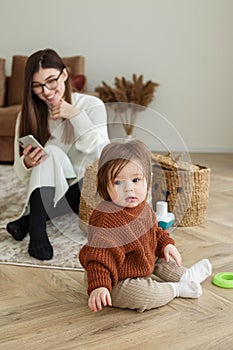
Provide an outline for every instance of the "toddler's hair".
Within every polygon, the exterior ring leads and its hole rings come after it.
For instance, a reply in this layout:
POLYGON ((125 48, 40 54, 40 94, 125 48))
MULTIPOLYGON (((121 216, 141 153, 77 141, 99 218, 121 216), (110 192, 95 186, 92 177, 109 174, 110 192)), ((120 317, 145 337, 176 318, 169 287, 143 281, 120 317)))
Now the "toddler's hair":
POLYGON ((102 152, 99 160, 97 178, 97 191, 102 198, 107 201, 112 201, 108 193, 107 189, 109 181, 113 181, 124 167, 127 164, 131 161, 139 161, 142 166, 143 173, 146 179, 147 183, 147 190, 149 189, 151 181, 151 153, 147 146, 142 142, 138 140, 132 140, 134 141, 122 142, 113 142, 105 146, 102 152))

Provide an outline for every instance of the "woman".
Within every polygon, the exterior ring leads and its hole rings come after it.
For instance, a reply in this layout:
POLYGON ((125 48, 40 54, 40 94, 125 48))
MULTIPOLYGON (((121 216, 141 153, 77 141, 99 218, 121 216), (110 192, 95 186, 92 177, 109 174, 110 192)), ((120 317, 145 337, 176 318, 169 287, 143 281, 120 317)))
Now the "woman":
POLYGON ((105 107, 102 101, 95 97, 77 93, 72 93, 68 70, 57 53, 51 49, 46 49, 35 52, 28 58, 25 70, 25 83, 22 110, 16 122, 15 145, 15 155, 14 168, 16 173, 27 185, 28 191, 26 204, 21 218, 7 224, 7 231, 17 240, 22 240, 29 231, 30 239, 28 251, 31 256, 41 260, 50 260, 53 256, 53 249, 49 241, 46 230, 46 219, 54 217, 72 211, 78 213, 80 194, 80 188, 86 165, 98 158, 102 148, 109 140, 107 132, 107 119, 105 107), (30 144, 23 150, 19 145, 18 138, 29 134, 33 135, 45 149, 43 150, 39 147, 34 148, 30 144))

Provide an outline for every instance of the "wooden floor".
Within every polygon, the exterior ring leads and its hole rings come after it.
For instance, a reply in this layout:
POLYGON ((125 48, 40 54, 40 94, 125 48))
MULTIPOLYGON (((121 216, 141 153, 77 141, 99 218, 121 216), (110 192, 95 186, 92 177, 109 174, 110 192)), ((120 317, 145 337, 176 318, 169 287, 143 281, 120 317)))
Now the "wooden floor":
MULTIPOLYGON (((97 313, 90 312, 87 307, 87 299, 83 281, 83 273, 81 272, 0 265, 0 350, 7 350, 65 350, 74 349, 89 350, 96 349, 105 350, 124 349, 172 349, 185 350, 192 349, 205 350, 209 349, 228 350, 233 349, 233 289, 224 289, 214 286, 209 277, 203 284, 203 295, 199 300, 183 299, 175 299, 169 305, 153 310, 142 313, 138 313, 134 311, 109 308, 97 313)), ((222 271, 233 271, 233 154, 196 154, 191 156, 195 163, 210 166, 212 170, 210 195, 207 222, 199 227, 183 228, 176 229, 173 233, 177 246, 182 253, 184 265, 188 266, 203 258, 208 257, 213 265, 213 274, 222 271)))

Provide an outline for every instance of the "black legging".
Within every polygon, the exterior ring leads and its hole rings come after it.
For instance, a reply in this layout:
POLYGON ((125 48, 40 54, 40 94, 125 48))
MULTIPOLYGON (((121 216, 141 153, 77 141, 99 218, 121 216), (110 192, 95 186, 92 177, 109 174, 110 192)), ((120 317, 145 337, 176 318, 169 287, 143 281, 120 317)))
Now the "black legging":
POLYGON ((81 190, 83 179, 80 180, 80 181, 70 186, 68 190, 62 198, 60 199, 55 208, 53 207, 49 209, 47 220, 69 213, 73 213, 78 214, 79 212, 80 199, 81 195, 81 190))
POLYGON ((55 188, 53 187, 46 187, 36 188, 32 193, 30 197, 30 214, 25 215, 14 221, 7 224, 7 231, 18 241, 22 241, 29 231, 29 233, 31 238, 29 246, 29 254, 39 259, 51 259, 53 254, 51 245, 49 243, 46 231, 46 221, 61 215, 69 213, 73 213, 78 214, 79 212, 80 197, 81 193, 82 179, 79 182, 69 187, 68 191, 66 193, 57 204, 54 209, 53 203, 55 188))
MULTIPOLYGON (((80 197, 80 187, 81 183, 77 183, 70 187, 65 195, 57 204, 55 208, 53 204, 55 191, 55 187, 46 187, 36 188, 32 193, 30 197, 30 213, 27 218, 28 224, 28 228, 30 239, 28 250, 29 254, 34 257, 40 260, 50 260, 53 256, 53 248, 49 240, 46 230, 46 221, 55 217, 65 214, 70 213, 74 213, 78 214, 79 209, 80 197)), ((24 230, 22 237, 26 234, 24 230)))

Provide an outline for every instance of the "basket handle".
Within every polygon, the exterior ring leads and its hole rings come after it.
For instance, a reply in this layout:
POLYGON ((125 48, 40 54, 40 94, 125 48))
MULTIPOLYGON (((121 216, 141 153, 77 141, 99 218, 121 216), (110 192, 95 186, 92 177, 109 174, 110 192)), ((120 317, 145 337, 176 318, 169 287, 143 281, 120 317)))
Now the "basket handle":
MULTIPOLYGON (((166 190, 162 190, 162 192, 165 197, 165 201, 168 202, 169 194, 170 196, 170 191, 166 190)), ((178 186, 177 189, 177 193, 182 193, 183 189, 182 186, 178 186)), ((158 183, 154 183, 154 189, 157 190, 158 190, 159 186, 158 183)))
POLYGON ((168 202, 168 198, 170 194, 170 192, 168 191, 162 191, 162 192, 165 196, 165 201, 168 202))
MULTIPOLYGON (((165 201, 168 202, 168 200, 170 193, 169 191, 164 191, 166 190, 162 191, 162 192, 165 196, 165 201)), ((182 193, 183 190, 181 186, 178 186, 177 189, 177 193, 182 193)))

